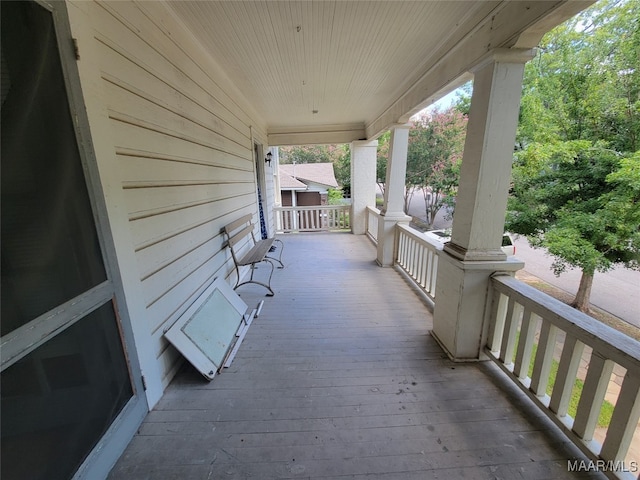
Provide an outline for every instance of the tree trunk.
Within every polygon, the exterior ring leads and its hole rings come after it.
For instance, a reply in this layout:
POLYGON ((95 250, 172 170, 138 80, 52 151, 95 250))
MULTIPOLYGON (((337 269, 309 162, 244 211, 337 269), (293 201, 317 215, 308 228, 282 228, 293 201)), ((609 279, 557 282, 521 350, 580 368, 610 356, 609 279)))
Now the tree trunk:
POLYGON ((409 216, 409 210, 415 187, 407 187, 405 188, 404 197, 404 213, 409 216))
POLYGON ((426 218, 429 229, 432 229, 437 214, 441 207, 439 200, 438 195, 431 191, 427 191, 425 187, 423 190, 423 195, 425 203, 425 208, 426 218))
POLYGON ((594 274, 583 271, 582 274, 578 291, 574 300, 571 306, 582 312, 588 313, 590 309, 590 295, 593 282, 594 274))

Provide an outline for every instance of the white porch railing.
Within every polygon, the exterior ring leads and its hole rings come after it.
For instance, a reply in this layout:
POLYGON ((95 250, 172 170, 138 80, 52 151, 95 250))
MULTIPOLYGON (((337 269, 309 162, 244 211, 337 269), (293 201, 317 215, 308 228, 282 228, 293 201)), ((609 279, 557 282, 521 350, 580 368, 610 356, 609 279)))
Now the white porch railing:
POLYGON ((323 206, 274 207, 274 210, 277 233, 321 231, 346 230, 350 229, 350 205, 327 205, 323 206))
POLYGON ((431 241, 420 232, 407 225, 396 224, 396 263, 415 283, 427 296, 430 300, 435 302, 437 270, 438 266, 438 256, 443 247, 442 245, 431 241))
POLYGON ((532 287, 509 276, 496 276, 491 279, 491 305, 486 353, 572 440, 588 456, 604 469, 610 478, 636 478, 630 473, 631 465, 625 459, 640 418, 640 344, 629 337, 554 299, 532 287), (613 369, 616 363, 626 371, 603 443, 594 440, 594 433, 613 369), (592 351, 574 419, 568 413, 570 400, 580 364, 588 355, 582 355, 586 347, 592 351), (547 395, 547 388, 557 369, 551 396, 547 395), (562 350, 558 360, 554 359, 554 352, 562 350))
POLYGON ((366 206, 365 223, 365 230, 366 234, 370 239, 373 243, 377 245, 378 225, 378 219, 380 215, 380 210, 374 207, 366 206))

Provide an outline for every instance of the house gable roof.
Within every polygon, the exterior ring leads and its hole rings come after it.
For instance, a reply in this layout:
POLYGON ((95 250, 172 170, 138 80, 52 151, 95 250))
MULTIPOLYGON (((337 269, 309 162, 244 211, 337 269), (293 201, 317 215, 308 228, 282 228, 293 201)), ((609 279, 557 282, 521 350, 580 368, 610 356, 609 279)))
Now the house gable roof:
POLYGON ((280 190, 307 190, 307 185, 291 176, 286 173, 280 167, 279 177, 280 175, 280 190))
POLYGON ((283 164, 279 165, 281 177, 281 186, 285 186, 282 181, 283 174, 290 177, 294 180, 306 183, 310 182, 327 186, 327 187, 338 188, 338 184, 334 172, 334 167, 332 163, 309 163, 307 164, 283 164))

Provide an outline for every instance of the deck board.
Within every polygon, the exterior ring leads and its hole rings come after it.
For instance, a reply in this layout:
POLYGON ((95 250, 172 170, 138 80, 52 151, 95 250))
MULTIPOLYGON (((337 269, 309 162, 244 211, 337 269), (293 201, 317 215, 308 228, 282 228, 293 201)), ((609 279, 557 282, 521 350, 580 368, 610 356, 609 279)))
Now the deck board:
POLYGON ((237 290, 250 307, 265 299, 261 315, 253 322, 230 368, 208 383, 187 363, 148 417, 110 474, 110 479, 267 479, 271 478, 356 479, 529 479, 600 478, 596 473, 567 473, 567 460, 582 456, 516 388, 508 385, 493 364, 455 364, 449 361, 429 333, 433 321, 428 309, 394 269, 376 267, 374 248, 363 235, 325 234, 283 235, 285 269, 276 272, 272 280, 275 296, 267 299, 260 288, 249 284, 237 290))

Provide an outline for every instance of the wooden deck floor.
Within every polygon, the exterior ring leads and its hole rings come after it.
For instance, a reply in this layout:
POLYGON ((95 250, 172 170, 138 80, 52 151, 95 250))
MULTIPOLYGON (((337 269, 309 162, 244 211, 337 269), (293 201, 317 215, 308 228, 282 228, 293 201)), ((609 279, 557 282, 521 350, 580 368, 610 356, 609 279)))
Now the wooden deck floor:
POLYGON ((301 234, 283 236, 285 269, 274 273, 275 297, 265 298, 261 289, 246 285, 237 290, 250 307, 265 299, 261 316, 253 323, 231 367, 208 383, 187 364, 170 386, 110 474, 110 479, 279 479, 292 478, 333 479, 535 479, 600 478, 597 474, 567 473, 567 459, 582 458, 516 388, 505 385, 501 373, 490 364, 455 364, 449 361, 429 334, 432 323, 431 314, 397 271, 375 266, 375 249, 365 237, 346 234, 301 234))

